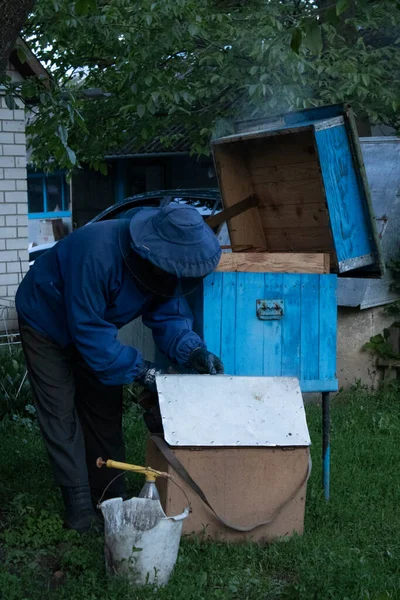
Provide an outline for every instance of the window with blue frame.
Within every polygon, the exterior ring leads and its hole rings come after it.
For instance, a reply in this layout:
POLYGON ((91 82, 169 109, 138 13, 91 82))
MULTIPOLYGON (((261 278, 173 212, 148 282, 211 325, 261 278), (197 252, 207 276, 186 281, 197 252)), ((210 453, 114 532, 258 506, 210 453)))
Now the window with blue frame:
POLYGON ((42 172, 32 171, 28 171, 28 214, 29 218, 43 218, 68 217, 71 215, 70 198, 70 187, 66 180, 65 172, 58 171, 47 174, 42 172))

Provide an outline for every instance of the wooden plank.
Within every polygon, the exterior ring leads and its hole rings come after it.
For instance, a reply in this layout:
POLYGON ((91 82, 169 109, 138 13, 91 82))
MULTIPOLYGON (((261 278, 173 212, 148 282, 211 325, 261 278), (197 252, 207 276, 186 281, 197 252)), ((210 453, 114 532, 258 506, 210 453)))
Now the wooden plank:
POLYGON ((251 169, 251 177, 254 184, 258 184, 276 182, 292 182, 302 180, 317 179, 320 175, 320 171, 318 163, 315 161, 299 164, 296 162, 291 164, 277 165, 255 168, 251 169))
POLYGON ((231 272, 231 271, 252 272, 277 273, 313 273, 320 274, 329 273, 329 254, 295 253, 237 253, 223 253, 219 264, 216 271, 231 272))
MULTIPOLYGON (((282 376, 282 319, 277 320, 265 321, 263 324, 263 376, 282 376)), ((271 300, 284 299, 283 294, 283 274, 266 273, 264 279, 265 289, 263 299, 271 300)))
MULTIPOLYGON (((221 326, 221 358, 223 361, 226 374, 235 375, 235 360, 236 346, 235 342, 236 328, 236 285, 237 277, 235 273, 222 273, 222 303, 221 326)), ((240 353, 240 348, 237 349, 240 353)))
MULTIPOLYGON (((364 204, 360 191, 345 125, 341 125, 324 130, 317 131, 315 135, 319 153, 320 162, 329 210, 332 230, 340 270, 340 262, 373 253, 375 249, 375 245, 372 240, 372 233, 368 225, 367 208, 364 204)), ((372 257, 370 263, 375 262, 372 257)))
POLYGON ((301 307, 300 303, 301 299, 301 276, 297 274, 284 274, 283 279, 284 313, 282 321, 282 376, 287 376, 300 377, 300 357, 301 307))
POLYGON ((260 208, 259 210, 261 219, 264 229, 274 228, 297 227, 305 228, 324 227, 329 227, 329 217, 326 205, 319 203, 300 205, 282 205, 284 206, 274 205, 260 208))
POLYGON ((320 277, 317 275, 308 275, 306 274, 301 276, 301 368, 300 375, 302 380, 317 380, 319 376, 319 283, 320 277))
POLYGON ((335 379, 330 379, 306 380, 300 380, 300 388, 303 393, 324 392, 334 392, 339 390, 338 381, 335 377, 335 379))
POLYGON ((278 136, 260 139, 255 139, 244 143, 248 157, 248 163, 250 170, 278 164, 283 165, 285 164, 310 162, 316 160, 316 150, 314 140, 313 132, 309 130, 298 131, 295 135, 278 136))
POLYGON ((257 196, 253 194, 239 202, 215 215, 208 217, 205 221, 210 228, 214 228, 220 225, 225 222, 230 220, 234 217, 239 215, 253 207, 255 207, 258 205, 258 201, 257 196))
MULTIPOLYGON (((222 196, 225 208, 229 208, 245 198, 252 195, 254 192, 242 147, 237 144, 228 144, 221 146, 215 146, 214 151, 214 158, 222 196)), ((266 248, 266 242, 261 222, 259 213, 257 208, 252 208, 228 222, 228 228, 232 244, 237 245, 251 245, 266 248)))
POLYGON ((204 340, 209 350, 219 356, 221 353, 221 330, 222 308, 222 274, 218 273, 213 273, 205 278, 203 283, 204 297, 203 313, 204 317, 203 320, 204 340))
POLYGON ((336 379, 336 341, 337 319, 337 301, 336 297, 337 275, 326 275, 320 277, 319 312, 319 379, 323 380, 336 379))
POLYGON ((237 273, 236 308, 235 347, 235 375, 260 376, 263 372, 263 351, 261 342, 263 335, 263 322, 258 319, 256 313, 256 300, 263 298, 264 288, 264 275, 260 273, 237 273))
POLYGON ((268 241, 269 252, 294 252, 325 253, 329 253, 333 252, 331 240, 331 232, 329 227, 316 227, 311 229, 294 227, 281 229, 277 228, 265 230, 265 234, 268 241))
POLYGON ((320 176, 313 179, 301 180, 294 182, 283 182, 259 183, 253 182, 254 191, 259 199, 260 206, 267 206, 272 205, 281 206, 287 204, 293 204, 300 205, 319 202, 325 205, 325 199, 322 188, 322 181, 320 176))

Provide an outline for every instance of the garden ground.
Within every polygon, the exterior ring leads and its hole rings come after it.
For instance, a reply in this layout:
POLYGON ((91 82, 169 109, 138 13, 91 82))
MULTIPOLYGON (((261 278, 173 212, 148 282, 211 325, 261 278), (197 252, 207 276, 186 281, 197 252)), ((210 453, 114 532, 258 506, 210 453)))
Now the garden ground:
MULTIPOLYGON (((269 545, 212 543, 204 539, 183 540, 176 568, 169 585, 160 591, 150 587, 135 590, 119 577, 108 578, 105 573, 102 537, 91 534, 80 535, 63 529, 61 497, 53 485, 40 435, 29 410, 4 417, 0 424, 1 463, 0 468, 0 560, 0 597, 6 600, 146 600, 203 600, 226 599, 255 600, 292 599, 317 600, 400 599, 400 478, 398 455, 400 444, 400 394, 395 390, 373 394, 359 387, 334 399, 332 410, 332 499, 328 504, 324 501, 321 488, 320 408, 314 405, 306 408, 312 440, 313 470, 308 488, 304 536, 269 545)), ((140 412, 133 406, 126 411, 125 427, 129 462, 142 463, 145 434, 140 412)), ((130 476, 131 491, 135 492, 142 483, 138 476, 130 476)))

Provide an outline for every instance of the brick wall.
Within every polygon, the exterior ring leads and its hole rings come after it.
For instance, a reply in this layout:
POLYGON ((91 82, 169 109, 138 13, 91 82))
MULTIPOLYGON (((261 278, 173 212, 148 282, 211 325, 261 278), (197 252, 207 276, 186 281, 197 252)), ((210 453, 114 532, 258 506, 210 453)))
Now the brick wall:
MULTIPOLYGON (((16 330, 17 324, 14 306, 14 300, 17 287, 28 267, 28 217, 26 156, 25 117, 23 106, 13 111, 6 107, 4 97, 0 95, 0 331, 9 331, 16 330)), ((12 72, 13 79, 19 77, 18 73, 12 72)))

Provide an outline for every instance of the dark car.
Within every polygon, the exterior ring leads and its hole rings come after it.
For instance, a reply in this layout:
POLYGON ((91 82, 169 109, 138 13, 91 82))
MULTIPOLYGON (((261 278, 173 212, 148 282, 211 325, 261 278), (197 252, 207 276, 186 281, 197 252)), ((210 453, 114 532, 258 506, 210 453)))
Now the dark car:
MULTIPOLYGON (((113 219, 129 218, 135 208, 144 206, 155 207, 164 207, 171 203, 194 206, 204 218, 222 211, 222 205, 219 190, 213 188, 211 189, 205 189, 165 190, 149 192, 132 196, 108 208, 91 220, 85 226, 96 222, 113 219)), ((58 242, 32 247, 29 251, 30 267, 37 258, 58 242)), ((220 243, 227 243, 224 227, 219 235, 220 243)))

